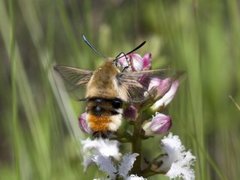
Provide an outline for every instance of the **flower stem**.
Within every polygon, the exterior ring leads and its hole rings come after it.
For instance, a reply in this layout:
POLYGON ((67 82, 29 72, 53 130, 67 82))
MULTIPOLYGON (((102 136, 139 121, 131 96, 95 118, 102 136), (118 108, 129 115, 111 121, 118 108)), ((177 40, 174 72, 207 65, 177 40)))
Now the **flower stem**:
POLYGON ((132 170, 132 173, 136 174, 140 174, 141 173, 141 169, 142 153, 142 146, 141 148, 142 144, 141 137, 142 123, 141 118, 138 118, 142 116, 139 115, 137 119, 135 125, 134 123, 134 128, 132 142, 131 141, 132 145, 132 152, 135 153, 140 154, 137 157, 132 170))

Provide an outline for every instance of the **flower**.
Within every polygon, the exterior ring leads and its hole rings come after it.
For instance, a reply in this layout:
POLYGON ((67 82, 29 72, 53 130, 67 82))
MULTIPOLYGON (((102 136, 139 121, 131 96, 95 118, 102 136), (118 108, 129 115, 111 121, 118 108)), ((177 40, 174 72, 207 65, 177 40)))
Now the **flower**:
POLYGON ((182 144, 178 136, 174 135, 173 136, 171 132, 169 135, 165 137, 161 140, 162 146, 163 152, 164 150, 165 155, 161 157, 158 161, 160 160, 162 162, 160 166, 157 171, 166 173, 165 175, 169 177, 172 179, 179 177, 184 179, 185 180, 191 180, 195 179, 194 171, 192 168, 194 162, 196 158, 192 155, 190 151, 186 151, 184 146, 182 144))
POLYGON ((130 71, 138 71, 147 70, 151 68, 151 55, 150 53, 146 54, 142 57, 138 54, 136 53, 132 53, 125 56, 123 53, 119 55, 120 58, 118 60, 118 66, 122 67, 123 68, 128 67, 127 70, 130 71))
POLYGON ((151 121, 144 124, 143 127, 144 132, 145 130, 145 135, 149 136, 155 134, 161 134, 165 133, 171 128, 172 122, 170 116, 165 115, 161 113, 156 113, 156 114, 152 119, 151 121))
POLYGON ((171 80, 172 82, 171 78, 162 79, 158 78, 151 78, 148 88, 148 92, 154 96, 156 97, 153 99, 158 99, 162 96, 168 91, 171 86, 171 80))
POLYGON ((89 127, 88 126, 86 118, 87 114, 86 112, 82 114, 81 115, 78 120, 79 120, 79 126, 80 128, 84 133, 91 134, 91 131, 89 127))
POLYGON ((152 110, 155 111, 163 107, 165 107, 171 102, 175 95, 177 91, 179 85, 179 81, 178 80, 174 80, 176 81, 173 81, 169 90, 165 93, 163 97, 154 103, 151 107, 152 110))
POLYGON ((118 149, 119 143, 119 142, 115 140, 111 140, 107 139, 97 138, 93 140, 92 140, 88 138, 88 139, 82 141, 83 147, 83 151, 85 152, 90 151, 92 150, 95 154, 99 154, 108 157, 110 156, 115 158, 116 159, 120 159, 118 158, 122 155, 119 152, 119 147, 118 149))

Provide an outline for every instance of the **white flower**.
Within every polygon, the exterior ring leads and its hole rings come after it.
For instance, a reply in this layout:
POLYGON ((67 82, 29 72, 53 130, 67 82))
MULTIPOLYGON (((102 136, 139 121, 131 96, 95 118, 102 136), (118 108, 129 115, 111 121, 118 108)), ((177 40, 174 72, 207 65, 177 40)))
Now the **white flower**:
POLYGON ((119 159, 121 155, 119 152, 119 147, 118 149, 119 143, 119 142, 115 140, 112 140, 99 138, 92 140, 88 138, 88 139, 82 141, 83 147, 83 151, 85 152, 94 151, 95 153, 96 154, 108 157, 110 156, 116 159, 119 159))
POLYGON ((125 154, 121 159, 121 153, 119 153, 119 142, 115 140, 104 139, 100 138, 92 140, 88 138, 88 139, 82 141, 83 147, 84 159, 84 163, 85 170, 91 163, 95 163, 98 166, 100 170, 104 172, 108 175, 109 179, 115 179, 117 175, 118 175, 124 178, 122 179, 135 180, 141 180, 144 178, 133 175, 128 176, 129 171, 131 170, 138 154, 137 153, 129 154, 131 153, 125 154), (114 161, 112 160, 115 159, 114 161))
POLYGON ((161 171, 166 172, 166 175, 171 179, 179 177, 183 178, 185 180, 191 180, 195 179, 194 171, 192 168, 194 162, 196 158, 192 155, 190 151, 186 151, 184 146, 182 144, 178 136, 174 135, 174 137, 171 132, 167 137, 165 137, 161 140, 162 144, 163 151, 167 154, 161 158, 162 164, 159 169, 161 171))

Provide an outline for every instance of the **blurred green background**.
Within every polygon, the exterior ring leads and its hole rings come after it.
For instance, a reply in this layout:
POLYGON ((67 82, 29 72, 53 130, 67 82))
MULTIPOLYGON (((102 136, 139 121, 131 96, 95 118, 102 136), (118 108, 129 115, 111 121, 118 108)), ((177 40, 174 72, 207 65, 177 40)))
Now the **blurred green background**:
MULTIPOLYGON (((234 102, 240 103, 240 23, 239 0, 151 0, 147 1, 133 0, 93 0, 0 0, 0 6, 0 96, 0 179, 59 179, 90 179, 97 177, 97 173, 93 167, 84 175, 81 163, 82 157, 79 146, 79 140, 85 136, 78 129, 77 116, 84 111, 84 104, 76 101, 68 96, 52 70, 53 64, 61 64, 79 67, 87 69, 93 69, 103 62, 101 58, 96 56, 82 41, 81 37, 84 33, 92 43, 102 52, 108 56, 115 56, 120 52, 128 52, 145 39, 148 43, 137 52, 143 54, 150 51, 153 56, 153 67, 158 68, 164 65, 186 72, 186 78, 181 84, 179 91, 170 107, 169 113, 173 118, 173 127, 172 132, 179 135, 183 142, 197 157, 196 166, 196 179, 202 180, 209 179, 240 179, 240 159, 238 155, 240 151, 240 110, 234 102)), ((164 179, 161 175, 151 179, 164 179)))

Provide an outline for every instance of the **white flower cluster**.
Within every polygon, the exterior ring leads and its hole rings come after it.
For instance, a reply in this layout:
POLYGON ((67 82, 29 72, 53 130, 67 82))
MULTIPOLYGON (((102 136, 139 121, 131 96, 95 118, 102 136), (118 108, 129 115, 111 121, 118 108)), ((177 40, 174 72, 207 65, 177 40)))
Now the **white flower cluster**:
POLYGON ((165 137, 161 140, 162 144, 162 149, 167 154, 161 158, 163 159, 161 159, 163 163, 160 168, 161 170, 166 172, 166 176, 170 177, 170 179, 173 179, 179 177, 183 178, 185 180, 194 180, 195 178, 194 171, 192 168, 194 162, 196 158, 192 155, 190 151, 186 151, 184 146, 182 144, 178 136, 174 135, 173 136, 171 132, 169 135, 165 137))

